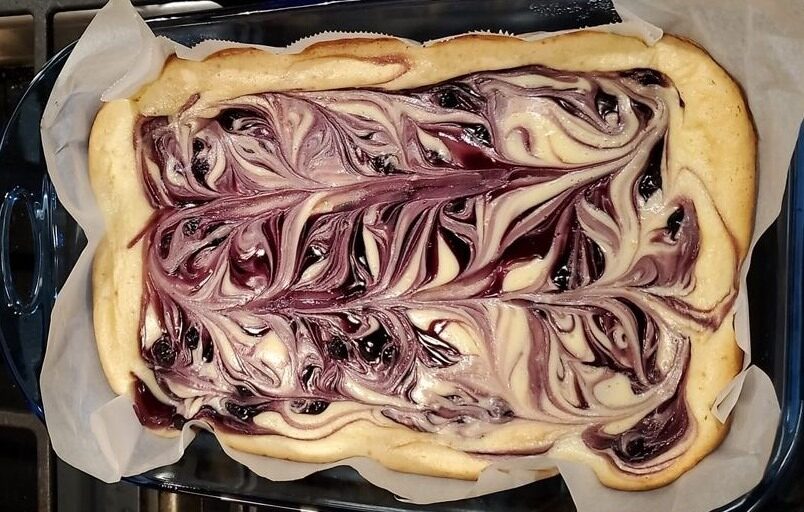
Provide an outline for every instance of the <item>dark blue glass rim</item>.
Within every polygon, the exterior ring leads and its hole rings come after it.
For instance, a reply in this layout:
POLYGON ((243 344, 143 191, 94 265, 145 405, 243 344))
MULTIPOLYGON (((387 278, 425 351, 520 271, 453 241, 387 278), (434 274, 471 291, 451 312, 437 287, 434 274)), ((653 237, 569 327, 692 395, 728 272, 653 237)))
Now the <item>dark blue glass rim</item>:
MULTIPOLYGON (((788 471, 796 452, 803 441, 804 407, 802 400, 802 366, 802 345, 804 338, 804 178, 804 128, 802 125, 792 160, 786 189, 787 199, 788 270, 789 274, 787 333, 787 377, 784 389, 780 389, 782 414, 773 451, 763 479, 754 489, 721 509, 725 511, 756 511, 776 492, 780 475, 788 471)), ((155 28, 182 23, 195 22, 251 14, 264 14, 281 10, 337 3, 351 3, 376 0, 336 0, 326 1, 274 0, 260 3, 260 8, 244 13, 242 9, 228 9, 196 14, 155 18, 147 22, 155 28)), ((234 493, 223 493, 192 486, 165 482, 149 475, 135 475, 123 479, 134 484, 161 490, 175 491, 238 502, 269 506, 277 510, 298 510, 298 505, 273 500, 267 501, 258 497, 234 493)), ((22 104, 42 80, 61 68, 74 47, 74 42, 56 54, 35 76, 10 117, 0 140, 0 153, 6 143, 8 131, 16 119, 20 117, 22 104)), ((44 422, 44 413, 41 400, 36 399, 24 385, 19 371, 14 364, 10 349, 2 333, 0 333, 0 346, 9 371, 22 392, 31 411, 44 422)))
MULTIPOLYGON (((21 97, 8 119, 0 138, 0 155, 4 151, 11 131, 16 122, 21 116, 27 98, 32 95, 37 88, 40 81, 54 72, 60 71, 76 43, 71 43, 51 58, 41 70, 37 72, 21 97)), ((3 334, 0 330, 0 347, 6 367, 12 376, 15 383, 22 393, 30 411, 44 422, 44 412, 41 400, 31 394, 30 389, 24 385, 24 381, 14 361, 10 348, 3 334)))

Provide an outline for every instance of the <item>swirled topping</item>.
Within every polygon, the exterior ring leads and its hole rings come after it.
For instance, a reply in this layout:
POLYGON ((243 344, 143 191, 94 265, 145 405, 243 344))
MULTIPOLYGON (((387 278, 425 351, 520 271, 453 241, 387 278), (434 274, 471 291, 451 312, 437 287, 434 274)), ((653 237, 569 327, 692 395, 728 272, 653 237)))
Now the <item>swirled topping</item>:
MULTIPOLYGON (((538 423, 577 433, 589 449, 605 455, 624 470, 636 473, 660 470, 682 452, 696 426, 685 405, 683 384, 690 351, 689 332, 717 326, 716 311, 698 311, 683 300, 695 286, 693 269, 700 248, 695 203, 665 185, 670 113, 683 109, 678 93, 666 77, 646 68, 617 73, 568 73, 535 66, 474 74, 424 88, 392 92, 366 89, 254 94, 203 107, 194 97, 176 116, 141 118, 135 136, 144 183, 156 214, 144 233, 142 355, 155 378, 138 382, 136 409, 144 424, 179 427, 189 418, 205 418, 217 427, 248 433, 276 433, 300 439, 319 439, 359 419, 448 436, 454 446, 504 426, 538 423)), ((489 456, 519 453, 512 449, 477 450, 489 456)), ((534 451, 550 449, 548 440, 534 451)))

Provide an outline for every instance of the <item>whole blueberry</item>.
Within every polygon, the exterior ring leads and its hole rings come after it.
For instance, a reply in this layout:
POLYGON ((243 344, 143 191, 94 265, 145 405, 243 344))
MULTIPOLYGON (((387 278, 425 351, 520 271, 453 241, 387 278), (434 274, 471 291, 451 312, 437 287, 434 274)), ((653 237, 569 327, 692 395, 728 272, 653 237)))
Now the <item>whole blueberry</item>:
POLYGON ((163 335, 155 341, 151 348, 153 359, 156 364, 163 367, 171 367, 175 363, 176 357, 176 351, 167 335, 163 335))

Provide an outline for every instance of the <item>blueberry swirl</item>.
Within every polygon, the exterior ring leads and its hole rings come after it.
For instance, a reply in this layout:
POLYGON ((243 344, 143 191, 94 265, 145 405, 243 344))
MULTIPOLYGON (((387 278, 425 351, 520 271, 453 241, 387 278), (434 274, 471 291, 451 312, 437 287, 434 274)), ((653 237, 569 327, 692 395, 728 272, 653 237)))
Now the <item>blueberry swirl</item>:
MULTIPOLYGON (((469 75, 423 88, 393 92, 367 89, 255 94, 205 106, 195 97, 176 116, 140 118, 135 135, 139 167, 155 215, 142 234, 145 274, 141 336, 142 355, 156 379, 136 386, 136 409, 143 424, 178 428, 189 418, 204 418, 216 427, 252 434, 277 433, 301 439, 319 439, 358 419, 472 440, 504 424, 528 423, 552 425, 579 434, 588 448, 605 455, 626 472, 643 473, 662 469, 690 443, 696 424, 686 408, 683 387, 690 350, 689 333, 717 327, 734 294, 713 310, 700 311, 683 300, 695 288, 694 270, 700 239, 694 202, 666 186, 670 111, 683 109, 677 90, 664 75, 645 68, 616 73, 570 73, 534 66, 469 75)), ((489 450, 483 456, 513 455, 514 451, 489 450)))

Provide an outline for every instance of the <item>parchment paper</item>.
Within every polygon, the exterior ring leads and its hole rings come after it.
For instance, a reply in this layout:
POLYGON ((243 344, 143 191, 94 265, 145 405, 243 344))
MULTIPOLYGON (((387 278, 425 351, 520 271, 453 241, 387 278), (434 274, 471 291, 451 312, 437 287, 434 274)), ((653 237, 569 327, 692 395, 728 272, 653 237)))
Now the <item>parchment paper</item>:
MULTIPOLYGON (((109 482, 177 461, 195 435, 187 425, 178 439, 164 439, 141 428, 128 397, 117 397, 108 386, 98 359, 92 325, 91 260, 105 228, 89 184, 87 168, 87 140, 92 121, 103 100, 126 97, 157 76, 166 57, 172 53, 186 59, 200 59, 223 48, 243 45, 230 42, 206 41, 190 49, 163 38, 156 38, 126 0, 112 0, 95 18, 72 53, 56 83, 42 119, 42 140, 49 172, 61 202, 84 229, 89 242, 56 300, 41 379, 42 395, 53 448, 64 461, 100 479, 109 482)), ((644 492, 621 492, 604 488, 587 466, 536 456, 498 463, 484 471, 476 483, 396 473, 367 458, 354 458, 327 465, 280 461, 223 448, 230 456, 261 475, 274 480, 293 480, 332 466, 349 464, 368 480, 408 500, 423 503, 461 499, 519 486, 537 480, 535 470, 558 467, 579 510, 603 512, 653 510, 687 512, 708 510, 744 494, 760 480, 770 454, 780 413, 771 381, 762 371, 749 366, 750 344, 744 277, 749 263, 745 264, 736 322, 739 344, 746 351, 745 369, 725 392, 716 412, 720 418, 733 415, 732 429, 721 446, 680 479, 663 489, 644 492)), ((627 0, 616 5, 625 23, 594 28, 642 37, 650 45, 663 31, 636 18, 632 11, 671 32, 698 40, 744 86, 760 135, 760 164, 756 240, 779 213, 791 153, 804 108, 804 88, 802 84, 802 8, 766 0, 738 5, 728 0, 678 0, 655 5, 647 0, 627 0)), ((336 38, 343 34, 321 34, 276 51, 297 51, 318 40, 336 38)), ((520 37, 537 38, 546 34, 530 34, 520 37)))

